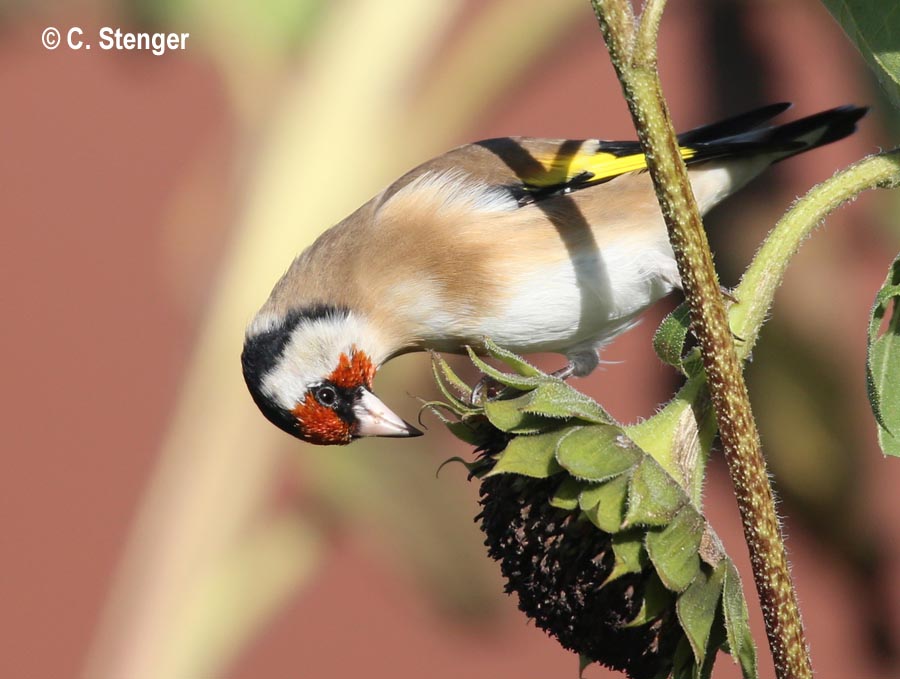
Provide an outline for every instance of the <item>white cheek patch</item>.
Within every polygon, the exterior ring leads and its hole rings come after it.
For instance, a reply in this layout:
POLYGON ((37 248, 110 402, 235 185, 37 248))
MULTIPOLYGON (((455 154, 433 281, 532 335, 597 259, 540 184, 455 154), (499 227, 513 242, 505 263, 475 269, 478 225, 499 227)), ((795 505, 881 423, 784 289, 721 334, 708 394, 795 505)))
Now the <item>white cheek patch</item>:
POLYGON ((384 359, 383 344, 375 331, 360 318, 351 313, 301 321, 294 330, 276 367, 262 379, 262 392, 280 406, 290 410, 305 399, 310 386, 326 379, 339 366, 341 353, 349 357, 355 347, 365 351, 376 366, 384 359))

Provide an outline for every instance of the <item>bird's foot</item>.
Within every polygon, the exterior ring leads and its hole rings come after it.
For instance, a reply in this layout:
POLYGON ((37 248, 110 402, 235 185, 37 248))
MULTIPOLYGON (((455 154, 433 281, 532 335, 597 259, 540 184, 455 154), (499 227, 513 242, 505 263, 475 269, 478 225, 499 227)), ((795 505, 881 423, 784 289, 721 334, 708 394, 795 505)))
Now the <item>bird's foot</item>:
MULTIPOLYGON (((469 401, 470 405, 475 406, 484 401, 494 399, 501 395, 506 391, 510 389, 493 378, 484 374, 473 388, 469 401)), ((569 362, 566 366, 550 373, 551 376, 561 380, 565 380, 574 375, 576 368, 575 363, 569 362)))

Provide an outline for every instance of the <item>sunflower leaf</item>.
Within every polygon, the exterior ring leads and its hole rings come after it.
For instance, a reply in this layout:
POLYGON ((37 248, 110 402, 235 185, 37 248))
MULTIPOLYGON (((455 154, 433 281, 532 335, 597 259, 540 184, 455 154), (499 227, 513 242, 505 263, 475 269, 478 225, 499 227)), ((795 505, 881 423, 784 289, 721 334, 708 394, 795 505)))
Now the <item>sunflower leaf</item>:
POLYGON ((466 347, 469 356, 472 361, 480 371, 497 382, 505 386, 523 390, 530 390, 540 385, 547 378, 533 377, 528 377, 512 373, 505 372, 491 365, 478 356, 471 347, 466 347))
POLYGON ((722 594, 725 571, 725 561, 719 567, 708 573, 706 569, 701 569, 691 584, 678 599, 676 609, 679 621, 690 643, 697 663, 702 664, 707 651, 708 644, 716 613, 722 594))
POLYGON ((539 378, 543 380, 551 378, 516 354, 496 345, 490 338, 485 338, 484 343, 485 349, 489 355, 503 362, 512 369, 519 375, 523 377, 539 378))
POLYGON ((615 421, 608 412, 592 399, 579 392, 560 380, 540 384, 530 395, 530 401, 525 410, 529 413, 558 418, 568 418, 575 417, 591 423, 600 424, 615 424, 615 421))
POLYGON ((730 560, 723 561, 725 569, 722 602, 727 640, 731 655, 735 658, 741 668, 744 679, 754 679, 758 676, 756 650, 749 624, 749 615, 739 575, 734 565, 730 560))
POLYGON ((484 403, 484 412, 489 421, 501 431, 518 434, 531 434, 540 432, 547 428, 547 419, 527 412, 523 410, 529 399, 529 393, 518 397, 510 399, 499 399, 489 400, 484 403))
POLYGON ((870 316, 867 349, 867 384, 870 404, 878 426, 878 441, 885 455, 900 456, 900 255, 894 261, 883 286, 878 292, 870 316), (885 332, 879 335, 879 331, 891 305, 892 309, 885 332))
POLYGON ((683 490, 673 478, 651 457, 645 456, 631 476, 628 498, 628 509, 625 519, 625 525, 665 526, 675 517, 679 509, 688 501, 683 490))
POLYGON ((579 497, 579 504, 582 510, 591 522, 600 529, 606 532, 614 534, 620 530, 625 517, 628 488, 630 479, 628 474, 623 474, 618 477, 600 484, 584 488, 579 497))
POLYGON ((503 473, 513 473, 534 478, 546 478, 563 471, 556 460, 555 454, 560 441, 571 433, 575 428, 568 428, 530 436, 519 436, 512 439, 500 456, 495 466, 486 476, 492 476, 503 473))
POLYGON ((618 427, 599 425, 579 428, 561 442, 557 450, 557 460, 562 467, 576 478, 592 481, 603 481, 619 475, 635 466, 641 457, 640 453, 618 427))
POLYGON ((690 506, 685 506, 664 529, 647 532, 646 543, 647 551, 662 581, 671 591, 682 592, 694 581, 700 569, 700 558, 698 552, 704 528, 704 519, 690 506))
POLYGON ((864 57, 895 107, 900 108, 900 25, 900 14, 896 11, 896 5, 879 3, 868 0, 822 0, 825 5, 864 57))

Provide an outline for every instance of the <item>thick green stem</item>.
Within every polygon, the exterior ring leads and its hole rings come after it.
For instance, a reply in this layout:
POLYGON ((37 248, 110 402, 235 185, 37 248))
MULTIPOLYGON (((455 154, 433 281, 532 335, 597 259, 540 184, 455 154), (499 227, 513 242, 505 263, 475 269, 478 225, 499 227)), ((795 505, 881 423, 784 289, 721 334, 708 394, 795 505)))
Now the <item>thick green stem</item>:
POLYGON ((734 294, 739 303, 731 307, 729 312, 733 333, 744 340, 738 346, 738 355, 743 359, 749 355, 771 306, 775 291, 780 284, 788 264, 803 242, 828 214, 866 190, 877 188, 894 188, 900 185, 900 148, 885 153, 867 157, 842 171, 813 188, 803 197, 779 220, 750 264, 734 294))
MULTIPOLYGON (((754 346, 772 305, 775 291, 780 285, 789 262, 808 236, 834 210, 867 190, 878 188, 895 188, 900 186, 900 148, 882 154, 870 156, 843 170, 830 179, 814 187, 783 216, 771 231, 749 266, 734 294, 738 302, 730 307, 729 316, 733 335, 742 339, 736 344, 740 359, 747 359, 754 346)), ((649 452, 674 476, 678 476, 677 438, 684 411, 695 403, 700 384, 705 383, 705 375, 701 373, 690 378, 672 401, 653 417, 628 427, 629 435, 645 450, 649 452)), ((706 464, 706 447, 702 446, 693 468, 683 481, 698 507, 702 491, 702 474, 706 464)))
POLYGON ((638 58, 650 65, 655 64, 657 57, 657 39, 659 27, 666 4, 666 0, 646 0, 641 13, 638 27, 637 42, 633 56, 638 58))
MULTIPOLYGON (((629 0, 591 0, 630 109, 669 232, 691 317, 692 328, 699 344, 723 448, 735 491, 777 675, 780 679, 805 679, 813 676, 811 664, 759 438, 707 240, 661 90, 654 51, 646 48, 655 38, 659 16, 642 23, 642 36, 635 36, 634 22, 622 19, 630 10, 629 0)), ((662 4, 652 3, 658 15, 662 4)))

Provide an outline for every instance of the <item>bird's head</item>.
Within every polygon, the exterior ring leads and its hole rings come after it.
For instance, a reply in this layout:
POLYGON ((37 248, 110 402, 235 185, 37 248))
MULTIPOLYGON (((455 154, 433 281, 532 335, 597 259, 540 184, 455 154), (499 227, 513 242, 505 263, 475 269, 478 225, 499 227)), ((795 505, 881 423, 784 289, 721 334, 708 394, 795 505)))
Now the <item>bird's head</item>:
POLYGON ((405 437, 422 435, 420 431, 399 418, 372 393, 372 382, 380 360, 385 356, 382 343, 369 327, 348 310, 328 306, 320 306, 290 312, 282 317, 262 312, 248 329, 242 356, 242 363, 245 380, 255 402, 267 419, 286 432, 308 442, 321 445, 346 444, 357 438, 368 436, 405 437))

